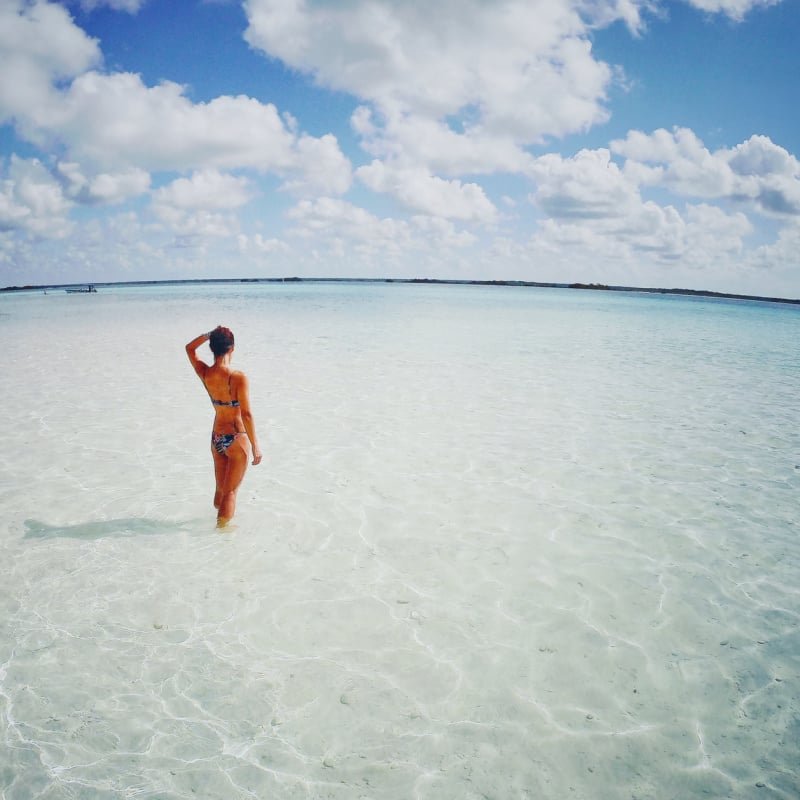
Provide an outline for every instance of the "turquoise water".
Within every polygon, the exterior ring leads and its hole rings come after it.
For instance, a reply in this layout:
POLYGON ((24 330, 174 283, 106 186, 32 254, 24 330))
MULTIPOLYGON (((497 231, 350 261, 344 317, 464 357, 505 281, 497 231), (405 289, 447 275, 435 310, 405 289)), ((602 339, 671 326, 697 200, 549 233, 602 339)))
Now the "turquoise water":
POLYGON ((800 795, 800 553, 796 512, 800 473, 800 313, 794 307, 664 296, 498 287, 304 284, 106 289, 95 295, 31 294, 0 297, 0 327, 9 448, 0 468, 0 555, 7 566, 0 590, 0 787, 4 798, 583 798, 794 798, 800 795), (209 401, 186 360, 182 345, 220 322, 237 332, 234 364, 248 372, 265 459, 246 475, 234 528, 221 535, 213 526, 209 401))

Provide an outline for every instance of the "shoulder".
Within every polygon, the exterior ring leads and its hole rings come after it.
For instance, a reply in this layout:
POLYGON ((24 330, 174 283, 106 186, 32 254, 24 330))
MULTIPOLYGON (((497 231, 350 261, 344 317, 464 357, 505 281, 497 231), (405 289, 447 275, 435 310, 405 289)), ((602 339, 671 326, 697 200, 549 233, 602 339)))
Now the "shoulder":
POLYGON ((245 373, 240 371, 231 371, 230 381, 233 386, 240 387, 245 387, 248 385, 248 381, 247 377, 245 373))
POLYGON ((193 353, 189 353, 189 358, 194 370, 201 380, 205 380, 206 375, 209 369, 208 365, 201 360, 193 353))

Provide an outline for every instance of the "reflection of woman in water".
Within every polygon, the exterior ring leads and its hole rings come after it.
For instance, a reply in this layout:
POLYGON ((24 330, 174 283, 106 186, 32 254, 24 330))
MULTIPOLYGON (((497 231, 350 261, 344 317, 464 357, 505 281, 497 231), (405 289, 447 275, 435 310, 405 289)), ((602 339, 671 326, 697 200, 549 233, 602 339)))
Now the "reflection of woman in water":
POLYGON ((202 334, 187 344, 185 349, 194 369, 208 392, 215 410, 215 417, 212 430, 211 447, 214 464, 216 484, 214 505, 218 510, 218 526, 222 527, 234 516, 237 492, 244 476, 252 452, 252 465, 260 464, 262 457, 250 408, 248 380, 244 373, 232 370, 230 364, 234 346, 234 337, 232 331, 219 325, 212 332, 202 334), (212 366, 207 365, 197 357, 196 350, 207 340, 215 359, 212 366))

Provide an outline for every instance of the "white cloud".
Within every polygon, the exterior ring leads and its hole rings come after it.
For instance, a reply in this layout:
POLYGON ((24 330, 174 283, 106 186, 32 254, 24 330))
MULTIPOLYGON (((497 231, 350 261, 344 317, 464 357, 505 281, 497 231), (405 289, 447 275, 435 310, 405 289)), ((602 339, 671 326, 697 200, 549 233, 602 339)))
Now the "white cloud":
POLYGON ((107 204, 118 203, 146 192, 150 185, 150 177, 148 173, 136 168, 132 168, 123 172, 113 173, 101 173, 93 177, 88 186, 89 196, 107 204))
POLYGON ((292 235, 315 247, 324 247, 327 253, 344 257, 349 253, 364 259, 366 263, 374 265, 374 258, 383 263, 399 264, 405 260, 405 267, 419 267, 419 255, 433 255, 438 258, 446 258, 449 252, 456 251, 474 243, 476 238, 467 232, 459 232, 451 221, 422 215, 413 216, 409 221, 390 218, 380 218, 366 210, 346 201, 336 198, 320 198, 314 201, 307 200, 299 202, 288 214, 293 224, 292 235))
POLYGON ((137 13, 147 0, 80 0, 81 7, 86 11, 91 11, 101 7, 108 7, 114 10, 123 11, 130 13, 137 13))
POLYGON ((235 210, 248 203, 253 196, 249 179, 221 173, 215 169, 195 172, 190 178, 180 178, 153 192, 152 210, 155 216, 174 233, 181 237, 227 237, 239 233, 239 221, 233 214, 220 212, 235 210))
POLYGON ((776 5, 783 0, 685 0, 690 5, 700 10, 712 13, 723 13, 737 21, 741 21, 752 9, 764 8, 776 5))
MULTIPOLYGON (((355 97, 351 125, 370 162, 354 171, 335 136, 304 134, 299 123, 272 105, 244 96, 223 96, 197 104, 177 82, 147 85, 139 74, 103 72, 99 45, 72 21, 64 6, 76 8, 81 0, 45 1, 0 0, 0 124, 12 120, 18 135, 41 149, 43 160, 13 158, 0 172, 0 240, 17 239, 20 254, 31 237, 57 237, 75 231, 62 252, 77 264, 98 262, 116 236, 110 222, 95 209, 87 222, 68 220, 75 204, 112 205, 146 194, 169 173, 184 175, 151 193, 150 217, 115 216, 126 246, 117 248, 119 263, 137 247, 140 263, 159 263, 165 241, 179 244, 165 264, 202 264, 201 248, 212 272, 223 261, 212 254, 229 253, 257 266, 317 253, 321 261, 338 254, 345 275, 361 269, 385 272, 384 262, 438 275, 457 272, 458 260, 499 229, 497 251, 506 259, 520 258, 515 275, 527 276, 545 253, 572 275, 570 264, 602 261, 610 276, 617 267, 634 276, 638 263, 670 269, 679 262, 689 269, 782 258, 796 264, 796 224, 800 217, 800 169, 796 158, 765 136, 754 136, 734 147, 710 150, 691 129, 632 132, 606 149, 582 150, 572 157, 532 155, 529 146, 584 130, 607 119, 606 92, 623 77, 592 51, 593 30, 620 21, 638 32, 645 16, 664 7, 663 0, 409 0, 347 0, 244 0, 250 43, 317 81, 355 97), (242 229, 237 212, 256 197, 256 181, 268 172, 299 201, 288 215, 291 249, 270 224, 270 237, 242 229), (392 197, 411 212, 402 219, 384 218, 337 197, 351 189, 354 173, 363 188, 392 197), (742 246, 754 228, 740 209, 769 215, 785 229, 750 261, 742 246), (525 248, 508 238, 527 210, 515 191, 531 179, 537 231, 525 248), (505 172, 491 183, 478 177, 505 172)), ((738 19, 773 0, 685 0, 697 8, 738 19)), ((84 10, 103 6, 134 13, 144 0, 83 0, 84 10)), ((62 241, 42 244, 57 262, 62 241)), ((476 258, 474 270, 494 269, 476 258)))
POLYGON ((290 177, 285 182, 283 188, 297 195, 332 194, 343 194, 349 189, 352 181, 352 170, 350 162, 342 153, 334 136, 329 134, 317 138, 301 134, 294 146, 295 158, 290 177))
POLYGON ((157 205, 167 205, 183 209, 233 209, 243 206, 253 198, 250 179, 222 173, 217 170, 210 169, 196 172, 189 178, 178 178, 168 185, 153 192, 153 202, 157 205))
POLYGON ((622 20, 633 34, 637 33, 644 27, 643 12, 659 13, 658 0, 600 0, 600 2, 587 1, 584 6, 594 26, 604 27, 618 20, 622 20))
MULTIPOLYGON (((63 150, 65 162, 76 164, 88 183, 104 174, 95 191, 115 198, 134 187, 110 186, 114 176, 133 175, 133 171, 183 171, 207 168, 231 169, 250 168, 279 175, 289 190, 299 193, 322 191, 329 194, 346 191, 351 181, 350 163, 340 150, 336 138, 330 134, 317 138, 298 132, 294 120, 282 118, 275 106, 244 96, 220 96, 206 103, 194 103, 186 97, 184 87, 167 80, 155 86, 146 86, 139 75, 128 73, 105 74, 89 68, 101 61, 97 44, 78 28, 60 5, 40 1, 31 5, 5 0, 0 6, 0 122, 13 118, 19 134, 42 148, 63 150)), ((83 194, 77 199, 91 201, 96 199, 83 194)))
POLYGON ((578 281, 633 286, 655 286, 701 288, 730 291, 743 284, 742 276, 744 259, 742 240, 752 229, 743 214, 727 214, 715 207, 706 205, 688 206, 682 212, 671 206, 663 207, 646 200, 634 214, 614 219, 545 219, 528 242, 523 244, 501 238, 493 249, 493 260, 506 264, 506 270, 520 272, 535 280, 578 281))
POLYGON ((622 216, 642 203, 637 189, 611 160, 609 150, 582 150, 572 158, 565 159, 556 154, 549 154, 536 159, 529 172, 538 184, 534 199, 538 206, 549 215, 558 218, 605 218, 622 216))
POLYGON ((726 159, 737 178, 736 187, 737 197, 743 197, 752 200, 762 212, 775 216, 800 216, 800 162, 796 158, 764 136, 754 136, 745 142, 721 154, 726 159))
POLYGON ((0 123, 14 119, 27 135, 34 133, 42 115, 57 101, 58 93, 54 86, 55 82, 73 78, 100 62, 101 56, 97 43, 76 26, 62 6, 44 2, 27 3, 22 0, 2 0, 0 7, 0 123))
POLYGON ((691 260, 691 253, 710 254, 705 257, 710 265, 713 259, 724 254, 743 252, 743 237, 753 232, 753 227, 745 215, 739 212, 728 215, 718 207, 706 204, 688 205, 686 212, 686 252, 691 260))
POLYGON ((80 165, 74 162, 59 162, 56 168, 64 183, 67 195, 78 202, 86 204, 117 204, 146 192, 150 186, 150 175, 143 170, 132 168, 116 173, 99 173, 90 178, 82 173, 80 165))
POLYGON ((474 183, 463 184, 457 180, 444 180, 433 175, 423 168, 401 168, 389 166, 377 160, 368 165, 358 169, 355 174, 363 183, 376 192, 389 193, 409 208, 439 217, 484 222, 492 222, 496 216, 496 209, 486 196, 482 188, 474 183))
POLYGON ((365 106, 360 106, 353 115, 351 122, 354 130, 362 136, 362 147, 371 155, 406 166, 424 165, 432 171, 451 176, 466 174, 484 174, 498 172, 523 172, 532 158, 508 132, 490 132, 472 129, 467 134, 454 131, 447 122, 409 114, 377 115, 365 106))
POLYGON ((280 239, 274 238, 266 238, 257 233, 251 236, 244 234, 240 234, 237 239, 240 252, 245 253, 254 253, 262 255, 284 254, 288 253, 290 249, 288 245, 280 239))
POLYGON ((34 235, 46 238, 57 238, 65 235, 71 230, 67 217, 71 204, 64 194, 61 186, 38 159, 21 159, 13 155, 0 185, 0 230, 21 230, 34 235))
MULTIPOLYGON (((585 150, 568 159, 552 154, 537 158, 531 173, 538 184, 532 201, 549 216, 540 226, 537 238, 550 246, 602 251, 632 261, 637 254, 658 261, 673 261, 680 258, 689 263, 709 263, 722 254, 737 253, 742 249, 743 237, 751 232, 752 226, 742 213, 727 214, 719 208, 705 204, 687 206, 683 214, 672 205, 663 206, 642 197, 629 172, 612 161, 608 149, 585 150)), ((640 155, 641 149, 631 148, 640 155)), ((636 138, 636 146, 643 144, 636 138)))
POLYGON ((169 170, 181 171, 213 167, 223 169, 251 168, 284 176, 292 189, 323 186, 329 192, 346 190, 350 180, 350 163, 340 152, 335 137, 328 135, 319 139, 297 134, 287 126, 275 107, 244 96, 221 96, 207 103, 193 104, 183 93, 183 87, 167 81, 154 87, 145 86, 138 75, 123 73, 105 76, 90 71, 75 80, 61 102, 53 105, 48 129, 65 142, 72 158, 84 164, 105 170, 142 169, 150 171, 169 170))
POLYGON ((52 106, 48 128, 66 143, 74 159, 104 168, 137 167, 148 170, 185 170, 206 167, 231 168, 286 169, 292 165, 294 137, 285 127, 275 107, 246 97, 219 97, 207 103, 193 104, 183 93, 183 87, 171 82, 164 82, 154 87, 145 86, 138 75, 123 73, 108 75, 90 72, 75 79, 61 102, 52 106))
POLYGON ((613 70, 593 56, 589 35, 592 24, 608 24, 617 17, 638 25, 638 3, 600 0, 590 3, 567 0, 500 0, 488 4, 479 0, 455 0, 433 4, 419 0, 398 3, 387 0, 357 0, 344 4, 314 4, 302 1, 245 0, 249 24, 246 36, 251 45, 314 77, 319 84, 350 93, 373 105, 376 114, 370 121, 362 110, 353 123, 363 133, 374 156, 390 153, 399 142, 405 151, 412 142, 428 150, 427 158, 420 152, 417 160, 429 166, 438 159, 448 162, 454 149, 461 152, 458 158, 463 164, 471 147, 481 149, 483 170, 497 169, 502 162, 525 160, 520 145, 584 129, 607 118, 604 101, 613 70), (424 124, 434 136, 416 137, 413 131, 424 124), (491 158, 492 144, 498 144, 498 162, 491 158))
POLYGON ((425 236, 434 248, 453 249, 465 248, 474 244, 478 241, 476 236, 465 230, 458 230, 450 220, 435 216, 415 215, 411 220, 414 230, 425 236))
POLYGON ((340 199, 323 197, 313 201, 309 200, 301 201, 287 214, 294 224, 294 233, 303 237, 316 237, 323 235, 344 236, 354 241, 373 244, 377 252, 382 246, 392 249, 408 239, 408 226, 406 222, 387 218, 381 219, 362 208, 340 199))
MULTIPOLYGON (((412 110, 425 116, 441 117, 479 103, 482 123, 500 128, 518 127, 522 137, 534 137, 561 129, 574 130, 594 119, 608 77, 608 68, 591 58, 587 23, 578 12, 592 6, 563 0, 502 0, 490 4, 469 0, 433 4, 416 0, 403 3, 359 0, 345 4, 317 4, 271 0, 246 0, 245 7, 250 24, 246 34, 249 42, 292 66, 315 75, 320 83, 378 103, 384 108, 412 110)), ((593 17, 607 16, 619 3, 593 3, 593 17)))
POLYGON ((783 148, 773 143, 767 136, 755 135, 745 142, 738 145, 731 150, 728 155, 728 161, 734 171, 740 175, 766 176, 771 175, 800 176, 800 162, 783 148))
POLYGON ((698 197, 711 198, 729 195, 733 189, 734 177, 728 164, 708 151, 701 140, 690 129, 676 128, 672 131, 660 129, 650 134, 630 130, 626 139, 612 142, 610 146, 611 151, 628 159, 626 170, 630 176, 636 178, 643 184, 664 185, 681 194, 698 197), (655 169, 650 168, 652 164, 657 165, 655 169))
POLYGON ((683 196, 751 202, 762 213, 777 216, 792 216, 800 214, 800 161, 764 136, 754 136, 736 147, 710 152, 692 131, 677 127, 674 131, 658 130, 649 135, 638 131, 630 131, 626 139, 612 142, 610 148, 616 154, 626 158, 625 173, 633 181, 641 185, 661 185, 683 196))
MULTIPOLYGON (((776 241, 756 248, 750 256, 749 260, 756 268, 769 270, 782 269, 795 272, 800 266, 800 220, 796 220, 793 224, 785 225, 779 233, 776 241)), ((794 297, 798 296, 797 284, 795 274, 793 284, 794 297)))
POLYGON ((196 244, 206 237, 215 237, 224 238, 238 235, 240 228, 238 218, 231 214, 222 214, 203 209, 189 210, 172 206, 160 205, 153 208, 155 214, 164 226, 178 237, 186 242, 191 240, 191 244, 196 244))

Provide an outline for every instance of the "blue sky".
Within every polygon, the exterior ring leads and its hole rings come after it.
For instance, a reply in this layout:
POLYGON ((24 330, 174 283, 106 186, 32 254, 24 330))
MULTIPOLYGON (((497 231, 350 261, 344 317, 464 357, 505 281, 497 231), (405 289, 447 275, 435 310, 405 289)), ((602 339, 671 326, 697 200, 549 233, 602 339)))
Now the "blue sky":
POLYGON ((798 106, 800 7, 789 0, 303 0, 92 0, 61 2, 0 1, 0 285, 216 277, 326 276, 503 279, 678 287, 800 298, 800 114, 798 106))

